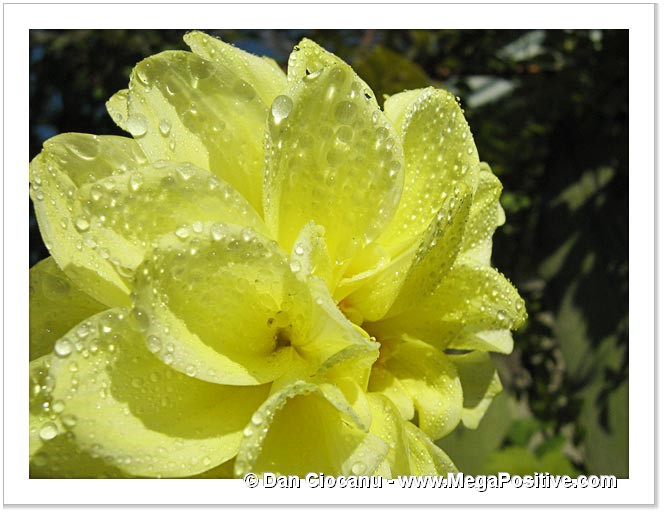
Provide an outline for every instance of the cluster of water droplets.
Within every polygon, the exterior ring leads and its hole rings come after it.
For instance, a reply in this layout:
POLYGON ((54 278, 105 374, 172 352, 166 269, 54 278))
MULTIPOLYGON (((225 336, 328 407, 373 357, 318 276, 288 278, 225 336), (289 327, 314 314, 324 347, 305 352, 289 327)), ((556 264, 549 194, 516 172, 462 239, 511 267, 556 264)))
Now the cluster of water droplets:
POLYGON ((400 238, 400 233, 409 234, 418 234, 426 228, 440 209, 449 191, 452 181, 459 181, 469 185, 473 192, 476 188, 478 180, 478 157, 470 130, 456 99, 450 93, 432 89, 428 89, 417 98, 404 117, 402 125, 407 168, 404 195, 395 224, 401 224, 393 228, 392 234, 400 238))
POLYGON ((362 247, 374 239, 392 214, 400 193, 402 164, 402 152, 394 137, 388 122, 374 102, 370 100, 363 85, 341 66, 334 66, 305 75, 287 94, 277 97, 272 104, 269 119, 269 132, 265 153, 267 173, 265 177, 265 204, 271 210, 280 210, 281 217, 306 223, 315 213, 320 217, 314 221, 326 225, 329 242, 335 242, 337 246, 331 249, 333 254, 342 261, 350 258, 362 247), (357 235, 337 242, 337 228, 333 225, 345 227, 357 235), (353 211, 341 208, 352 204, 359 207, 353 211), (303 200, 298 203, 292 202, 295 197, 303 200), (378 193, 369 197, 368 190, 378 193), (279 199, 271 196, 280 191, 279 199))

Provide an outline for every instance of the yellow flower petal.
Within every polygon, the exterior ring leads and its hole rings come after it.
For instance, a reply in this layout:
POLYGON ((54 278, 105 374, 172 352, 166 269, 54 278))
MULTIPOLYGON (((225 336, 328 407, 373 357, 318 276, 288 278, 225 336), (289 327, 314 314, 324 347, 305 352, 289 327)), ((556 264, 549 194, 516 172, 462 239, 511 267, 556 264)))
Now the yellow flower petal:
POLYGON ((492 237, 497 227, 503 224, 505 219, 503 210, 499 202, 499 198, 502 190, 502 185, 486 163, 480 163, 479 184, 472 201, 469 218, 467 222, 460 255, 457 261, 488 266, 490 262, 492 247, 492 237))
POLYGON ((188 162, 212 172, 227 181, 249 201, 257 211, 261 210, 261 191, 263 163, 263 134, 267 113, 267 107, 252 86, 238 77, 234 70, 224 64, 211 62, 189 52, 170 51, 153 56, 139 63, 133 71, 130 84, 128 130, 137 140, 151 161, 168 159, 180 162, 188 162))
POLYGON ((456 473, 459 471, 446 453, 432 442, 426 434, 409 422, 404 422, 404 426, 408 441, 408 445, 410 450, 410 465, 411 475, 420 476, 445 476, 449 473, 456 473))
POLYGON ((98 456, 94 456, 77 446, 73 438, 73 433, 69 432, 73 418, 64 417, 65 425, 59 417, 64 407, 62 401, 52 399, 52 393, 55 381, 49 373, 52 361, 57 358, 51 353, 30 361, 29 446, 30 463, 29 470, 30 478, 107 478, 128 477, 128 475, 98 456))
POLYGON ((116 124, 122 129, 129 133, 127 122, 129 116, 129 109, 128 105, 129 93, 129 89, 124 89, 117 92, 107 101, 106 105, 107 111, 116 124))
POLYGON ((334 54, 329 52, 319 45, 308 38, 303 38, 294 48, 289 57, 288 66, 288 78, 290 82, 297 82, 307 76, 315 73, 326 68, 340 67, 353 77, 354 81, 360 85, 360 93, 372 100, 375 105, 376 100, 372 90, 356 73, 348 64, 334 54))
POLYGON ((410 395, 419 416, 419 426, 431 439, 438 439, 443 437, 454 429, 461 419, 463 400, 461 384, 456 367, 442 352, 427 344, 415 340, 406 339, 396 344, 389 357, 384 360, 381 365, 396 378, 410 395))
POLYGON ((178 370, 206 380, 227 384, 260 384, 276 379, 303 361, 314 371, 329 357, 350 345, 364 344, 364 339, 341 314, 326 306, 324 297, 313 297, 307 283, 292 272, 289 266, 289 257, 276 244, 248 228, 222 223, 202 223, 198 233, 193 227, 184 232, 166 235, 157 242, 155 248, 138 273, 136 308, 149 339, 156 338, 161 342, 156 352, 160 359, 178 370))
POLYGON ((388 477, 411 474, 410 463, 410 454, 408 446, 408 440, 401 415, 392 401, 384 395, 377 393, 370 393, 368 397, 372 414, 372 421, 370 432, 380 438, 389 445, 385 461, 388 466, 388 477))
POLYGON ((87 232, 90 228, 90 221, 83 217, 73 215, 80 188, 89 183, 109 177, 115 173, 129 173, 145 162, 145 158, 137 144, 132 139, 109 136, 97 136, 71 133, 57 136, 47 141, 42 152, 31 163, 31 196, 35 204, 35 211, 42 235, 46 244, 59 267, 81 288, 94 299, 107 305, 129 305, 129 290, 127 279, 122 272, 103 257, 88 236, 87 232))
POLYGON ((165 161, 139 167, 130 174, 115 175, 80 188, 79 199, 74 208, 89 225, 86 236, 90 241, 95 242, 97 250, 102 256, 131 274, 143 260, 152 240, 163 234, 175 231, 196 222, 230 222, 251 227, 262 234, 267 232, 263 222, 248 202, 230 186, 216 176, 189 163, 177 163, 165 161))
POLYGON ((244 431, 244 438, 236 461, 235 472, 238 477, 250 471, 258 473, 269 472, 304 476, 311 472, 338 475, 359 475, 370 474, 377 469, 387 452, 387 445, 377 437, 347 422, 347 413, 342 413, 337 405, 332 405, 318 386, 301 381, 297 381, 269 398, 257 411, 244 431))
MULTIPOLYGON (((349 282, 355 283, 355 290, 345 298, 345 302, 361 312, 365 320, 374 321, 401 313, 418 303, 433 292, 454 263, 461 245, 470 207, 470 192, 466 185, 453 183, 450 196, 424 233, 418 246, 413 246, 394 259, 386 268, 360 281, 353 277, 349 282)), ((341 288, 348 288, 348 280, 341 281, 341 288)))
POLYGON ((108 308, 79 289, 60 269, 53 258, 49 257, 39 262, 30 269, 29 281, 30 297, 29 309, 30 335, 30 361, 52 352, 55 341, 84 319, 108 308))
POLYGON ((261 384, 275 379, 289 367, 291 360, 300 360, 293 343, 307 335, 305 325, 313 304, 306 286, 289 269, 287 255, 272 242, 258 235, 249 228, 219 223, 203 223, 199 234, 192 229, 162 237, 138 274, 136 308, 140 319, 144 317, 146 334, 160 341, 157 356, 174 368, 205 380, 228 384, 261 384))
POLYGON ((324 237, 325 232, 323 227, 316 225, 311 221, 303 226, 296 239, 293 246, 291 256, 291 268, 296 271, 307 275, 312 274, 322 279, 330 291, 333 287, 333 265, 326 244, 324 237))
POLYGON ((467 354, 459 355, 454 354, 448 356, 456 366, 463 389, 463 410, 461 419, 464 425, 471 429, 476 429, 494 397, 502 391, 502 385, 495 367, 488 353, 484 352, 472 352, 467 354))
POLYGON ((112 309, 89 319, 85 336, 75 328, 56 344, 49 374, 55 383, 51 392, 53 403, 63 403, 58 417, 65 429, 73 434, 76 445, 94 457, 98 456, 128 474, 143 476, 181 477, 199 473, 230 459, 236 454, 244 425, 252 413, 267 396, 268 387, 229 387, 201 381, 176 372, 151 355, 143 341, 143 336, 128 324, 128 310, 112 309))
POLYGON ((511 350, 511 337, 508 350, 508 333, 503 331, 518 328, 526 318, 525 304, 512 284, 501 274, 491 267, 473 267, 465 265, 456 265, 445 277, 434 293, 412 308, 392 318, 369 324, 369 328, 380 340, 396 338, 406 334, 429 343, 441 349, 448 348, 471 350, 497 350, 501 352, 511 350))
POLYGON ((270 106, 274 98, 280 94, 287 86, 287 78, 284 72, 276 65, 265 59, 243 51, 229 44, 198 31, 194 31, 184 35, 184 40, 194 53, 208 60, 224 66, 236 74, 240 80, 237 88, 251 87, 255 90, 266 106, 270 106))
POLYGON ((390 400, 398 411, 404 420, 411 420, 414 416, 414 404, 411 395, 397 378, 383 366, 374 366, 372 370, 369 385, 369 391, 382 394, 390 400))
POLYGON ((335 256, 334 265, 340 273, 356 253, 376 237, 392 216, 401 191, 403 158, 392 129, 374 101, 363 96, 363 87, 347 69, 338 66, 313 73, 301 81, 293 82, 286 94, 275 99, 271 110, 267 151, 268 167, 264 188, 264 208, 265 220, 283 248, 291 248, 302 227, 311 220, 324 227, 326 244, 331 256, 335 256))
POLYGON ((388 117, 396 123, 401 123, 400 135, 405 154, 405 182, 403 194, 395 217, 380 239, 393 255, 398 254, 417 240, 430 224, 449 194, 451 181, 457 181, 468 185, 473 193, 477 187, 479 158, 469 127, 455 98, 450 93, 432 88, 426 88, 411 104, 405 100, 414 98, 414 94, 399 96, 396 101, 388 100, 385 107, 388 117))

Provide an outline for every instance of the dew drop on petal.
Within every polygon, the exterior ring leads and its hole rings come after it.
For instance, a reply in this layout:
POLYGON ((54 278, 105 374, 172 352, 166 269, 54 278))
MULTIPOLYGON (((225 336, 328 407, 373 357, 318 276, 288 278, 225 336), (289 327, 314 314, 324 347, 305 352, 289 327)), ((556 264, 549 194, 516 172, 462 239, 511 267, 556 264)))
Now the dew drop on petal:
POLYGON ((249 84, 243 80, 239 80, 236 84, 234 90, 239 99, 246 102, 253 100, 255 97, 255 91, 253 87, 249 84))
POLYGON ((279 124, 283 120, 288 117, 291 112, 293 107, 293 103, 291 98, 284 95, 279 95, 273 102, 271 108, 271 112, 273 119, 274 123, 279 124))
POLYGON ((88 230, 90 227, 90 223, 86 217, 80 216, 75 221, 75 225, 76 229, 80 232, 84 232, 88 230))
POLYGON ((54 439, 58 434, 58 429, 56 425, 52 422, 47 422, 40 428, 39 435, 42 440, 47 441, 54 439))
POLYGON ((77 420, 76 416, 69 414, 65 415, 64 415, 60 418, 65 426, 70 428, 75 426, 77 422, 77 420))
POLYGON ((347 125, 351 124, 355 120, 357 112, 357 108, 356 105, 348 101, 343 101, 336 105, 334 113, 337 121, 342 124, 347 125))
POLYGON ((55 343, 54 347, 54 351, 57 356, 62 357, 66 357, 71 354, 72 350, 72 346, 70 342, 66 338, 61 338, 55 343))
POLYGON ((360 462, 355 462, 352 466, 351 470, 354 475, 359 475, 363 474, 366 470, 366 467, 364 463, 360 462))
POLYGON ((162 119, 159 123, 159 129, 160 133, 164 136, 167 136, 171 130, 171 126, 170 122, 166 119, 162 119))
POLYGON ((146 134, 147 130, 147 124, 146 120, 144 116, 140 114, 135 114, 128 117, 126 126, 131 135, 135 137, 140 137, 146 134))

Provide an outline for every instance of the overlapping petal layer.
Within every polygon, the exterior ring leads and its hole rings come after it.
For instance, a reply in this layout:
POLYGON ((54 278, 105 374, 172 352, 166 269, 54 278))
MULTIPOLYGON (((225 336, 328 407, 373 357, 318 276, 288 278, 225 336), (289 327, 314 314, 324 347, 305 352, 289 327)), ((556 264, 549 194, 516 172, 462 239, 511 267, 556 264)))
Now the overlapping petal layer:
POLYGON ((106 105, 111 116, 132 138, 67 134, 49 140, 31 164, 31 191, 40 227, 53 256, 31 269, 31 476, 36 477, 217 477, 248 472, 413 475, 445 474, 457 468, 434 443, 460 423, 474 429, 501 386, 488 352, 511 352, 511 332, 525 320, 525 304, 509 281, 490 266, 491 237, 505 217, 499 203, 501 183, 480 159, 458 101, 449 93, 431 88, 404 92, 387 99, 383 112, 367 84, 344 62, 306 38, 293 49, 286 75, 272 60, 253 56, 198 31, 184 36, 192 52, 164 52, 140 62, 133 71, 128 89, 119 91, 106 105))

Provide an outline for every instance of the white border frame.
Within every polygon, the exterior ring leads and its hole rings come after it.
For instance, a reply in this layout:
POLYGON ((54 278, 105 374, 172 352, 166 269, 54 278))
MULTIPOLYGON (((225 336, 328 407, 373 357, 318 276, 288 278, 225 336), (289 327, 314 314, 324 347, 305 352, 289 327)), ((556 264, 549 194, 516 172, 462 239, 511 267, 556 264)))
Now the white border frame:
POLYGON ((654 6, 650 4, 476 4, 385 4, 381 5, 209 4, 162 4, 158 7, 148 4, 4 4, 4 108, 3 117, 4 177, 4 225, 4 298, 9 304, 4 306, 4 502, 8 504, 327 504, 497 504, 630 504, 654 502, 654 423, 655 396, 654 357, 654 213, 654 92, 654 6), (216 25, 217 19, 223 28, 286 28, 307 27, 330 28, 526 28, 613 28, 630 30, 630 269, 630 386, 630 480, 620 480, 617 490, 570 489, 490 490, 483 494, 462 490, 403 492, 398 487, 379 490, 324 490, 320 489, 280 490, 247 489, 240 480, 28 480, 28 406, 25 386, 29 367, 16 365, 28 362, 28 219, 26 212, 28 137, 28 30, 38 28, 178 28, 216 25))

